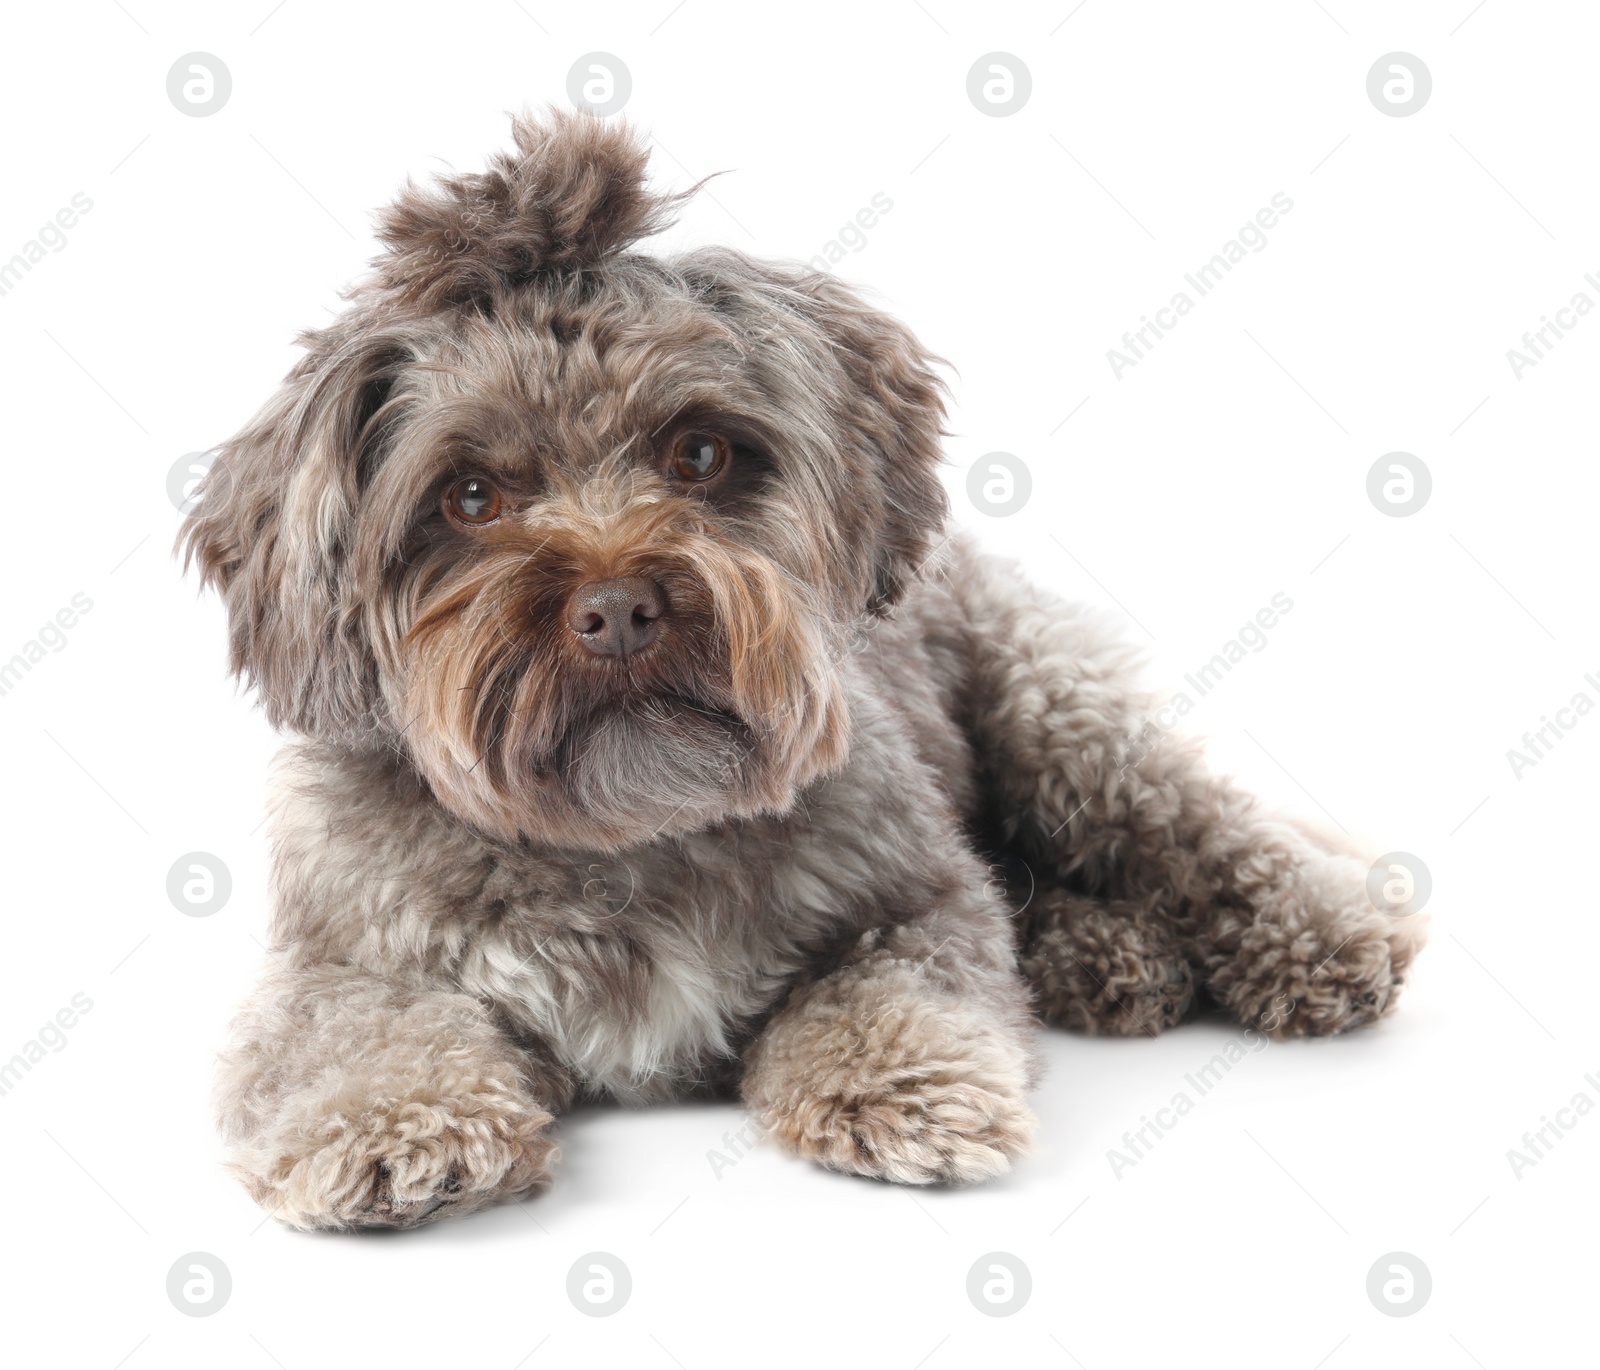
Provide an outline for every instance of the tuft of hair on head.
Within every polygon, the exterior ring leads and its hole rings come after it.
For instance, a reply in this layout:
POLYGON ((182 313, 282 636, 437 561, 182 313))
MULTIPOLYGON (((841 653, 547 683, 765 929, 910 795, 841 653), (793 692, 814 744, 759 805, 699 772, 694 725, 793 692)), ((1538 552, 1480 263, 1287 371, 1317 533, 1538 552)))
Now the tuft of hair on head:
POLYGON ((544 272, 590 269, 634 242, 669 227, 695 188, 675 193, 654 192, 646 186, 648 151, 644 137, 626 123, 550 106, 541 118, 529 112, 513 117, 514 151, 495 154, 484 172, 440 175, 429 187, 409 181, 394 204, 379 214, 378 235, 390 250, 374 263, 379 281, 403 301, 424 310, 481 303, 544 272))

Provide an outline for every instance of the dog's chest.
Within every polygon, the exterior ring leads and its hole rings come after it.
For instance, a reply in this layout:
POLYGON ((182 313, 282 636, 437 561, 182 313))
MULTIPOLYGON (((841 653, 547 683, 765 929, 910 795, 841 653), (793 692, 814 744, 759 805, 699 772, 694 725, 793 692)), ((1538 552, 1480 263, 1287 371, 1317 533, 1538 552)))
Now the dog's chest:
POLYGON ((724 1075, 756 1025, 779 1004, 796 977, 817 959, 818 950, 852 928, 860 890, 842 879, 838 860, 824 860, 803 841, 753 851, 751 834, 692 837, 666 851, 596 860, 574 873, 581 878, 564 902, 533 911, 526 920, 508 920, 504 932, 476 949, 463 966, 464 987, 489 994, 590 1089, 630 1103, 665 1098, 724 1075))

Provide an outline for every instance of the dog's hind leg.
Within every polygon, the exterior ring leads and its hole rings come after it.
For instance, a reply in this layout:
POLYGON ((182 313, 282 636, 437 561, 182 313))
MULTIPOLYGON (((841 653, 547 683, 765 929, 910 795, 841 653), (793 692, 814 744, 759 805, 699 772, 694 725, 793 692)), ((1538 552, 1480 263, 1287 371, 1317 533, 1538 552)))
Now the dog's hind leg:
MULTIPOLYGON (((1262 811, 1253 798, 1207 769, 1196 745, 1174 735, 1135 678, 1137 656, 1094 616, 1033 587, 1013 568, 959 546, 939 610, 957 615, 967 643, 966 721, 981 774, 983 809, 1005 846, 1028 863, 1039 886, 1098 900, 1100 911, 1057 893, 1046 906, 1061 916, 1029 923, 1023 959, 1049 1013, 1105 1032, 1153 1021, 1150 1008, 1129 1010, 1115 989, 1094 994, 1092 976, 1127 969, 1138 1000, 1164 981, 1146 948, 1153 937, 1178 948, 1213 998, 1241 1021, 1280 1035, 1333 1033, 1381 1016, 1394 1004, 1400 979, 1422 942, 1421 920, 1378 909, 1365 893, 1366 861, 1262 811)), ((1182 1003, 1181 974, 1172 981, 1172 1001, 1182 1003)))
POLYGON ((1045 1022, 1095 1035, 1154 1035, 1181 1022, 1195 1002, 1195 975, 1185 951, 1167 923, 1140 904, 1123 901, 1107 902, 1060 888, 1039 889, 1020 912, 1022 924, 1020 968, 1032 988, 1036 1008, 1045 1022))

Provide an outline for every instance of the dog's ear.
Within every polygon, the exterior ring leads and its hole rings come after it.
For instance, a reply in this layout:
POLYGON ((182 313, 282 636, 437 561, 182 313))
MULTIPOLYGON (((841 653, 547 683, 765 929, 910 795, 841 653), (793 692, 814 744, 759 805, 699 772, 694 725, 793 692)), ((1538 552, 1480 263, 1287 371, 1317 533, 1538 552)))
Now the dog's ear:
POLYGON ((853 289, 825 273, 808 273, 794 283, 803 308, 831 342, 836 362, 852 383, 855 396, 840 415, 867 444, 875 459, 882 497, 872 561, 873 589, 865 608, 880 616, 899 601, 933 556, 949 515, 948 498, 937 473, 942 460, 945 383, 934 369, 941 361, 926 350, 909 328, 892 316, 867 304, 853 289))
POLYGON ((178 538, 185 565, 197 563, 204 584, 218 589, 229 614, 231 668, 255 687, 274 726, 321 736, 350 737, 370 729, 381 707, 375 663, 354 591, 354 578, 343 572, 354 539, 356 506, 369 474, 369 455, 383 428, 382 409, 397 368, 410 354, 401 338, 372 327, 359 310, 327 329, 300 338, 309 351, 244 431, 225 443, 202 482, 178 538))
POLYGON ((551 108, 541 120, 527 113, 513 120, 514 152, 495 154, 485 172, 440 176, 429 189, 408 182, 395 204, 379 215, 378 235, 390 250, 374 264, 381 284, 404 302, 422 310, 482 303, 542 272, 590 268, 635 241, 668 227, 679 204, 693 192, 655 194, 645 185, 648 154, 643 138, 623 122, 551 108))
POLYGON ((943 539, 950 506, 940 476, 946 386, 935 368, 942 365, 901 321, 873 306, 838 278, 795 265, 761 262, 724 247, 689 252, 673 262, 706 302, 731 319, 744 335, 751 358, 762 358, 768 385, 787 391, 793 402, 820 405, 839 443, 832 457, 851 467, 847 502, 833 512, 841 531, 855 533, 866 583, 860 607, 880 616, 897 603, 930 562, 943 539))

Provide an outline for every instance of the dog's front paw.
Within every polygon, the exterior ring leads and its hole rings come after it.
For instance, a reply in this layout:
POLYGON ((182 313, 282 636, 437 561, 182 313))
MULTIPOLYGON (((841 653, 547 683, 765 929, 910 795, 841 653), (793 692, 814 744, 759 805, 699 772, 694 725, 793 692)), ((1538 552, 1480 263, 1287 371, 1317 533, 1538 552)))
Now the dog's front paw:
POLYGON ((531 1193, 547 1186, 556 1151, 547 1131, 552 1115, 505 1091, 489 1087, 449 1094, 423 1087, 340 1107, 337 1101, 288 1101, 273 1130, 236 1154, 234 1164, 257 1200, 279 1219, 301 1229, 349 1230, 384 1227, 404 1228, 531 1193))
POLYGON ((1028 1150, 1034 1119, 1019 1095, 971 1081, 899 1079, 867 1084, 860 1090, 790 1099, 782 1109, 765 1111, 762 1120, 769 1133, 791 1150, 834 1170, 907 1184, 964 1183, 985 1180, 1008 1171, 1014 1159, 1028 1150))
POLYGON ((980 1008, 928 999, 905 992, 882 994, 871 1004, 824 994, 791 1010, 772 1026, 753 1051, 744 1086, 745 1097, 762 1129, 786 1148, 835 1170, 909 1184, 974 1182, 999 1175, 1029 1149, 1035 1122, 1025 1100, 1029 1049, 997 1027, 980 1008))
POLYGON ((1279 1038, 1337 1034, 1382 1018, 1395 1008, 1407 969, 1425 941, 1426 923, 1421 914, 1380 911, 1367 896, 1363 882, 1365 870, 1357 861, 1317 853, 1304 858, 1288 879, 1256 892, 1250 908, 1226 915, 1217 925, 1216 950, 1209 959, 1211 992, 1238 1020, 1279 1038))

